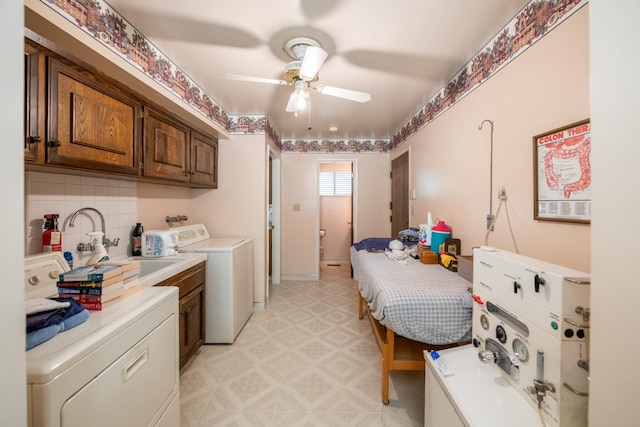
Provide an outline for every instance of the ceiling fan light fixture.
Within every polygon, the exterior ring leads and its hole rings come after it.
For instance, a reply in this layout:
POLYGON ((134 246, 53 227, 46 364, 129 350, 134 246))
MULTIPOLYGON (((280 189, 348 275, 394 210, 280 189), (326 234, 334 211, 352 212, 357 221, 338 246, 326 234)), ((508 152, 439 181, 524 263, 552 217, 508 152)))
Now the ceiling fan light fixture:
POLYGON ((309 96, 309 85, 306 81, 298 80, 295 83, 294 87, 294 91, 296 95, 300 98, 308 98, 309 96))
POLYGON ((302 96, 299 94, 298 94, 296 102, 296 111, 306 109, 307 105, 308 94, 307 92, 306 96, 302 96))

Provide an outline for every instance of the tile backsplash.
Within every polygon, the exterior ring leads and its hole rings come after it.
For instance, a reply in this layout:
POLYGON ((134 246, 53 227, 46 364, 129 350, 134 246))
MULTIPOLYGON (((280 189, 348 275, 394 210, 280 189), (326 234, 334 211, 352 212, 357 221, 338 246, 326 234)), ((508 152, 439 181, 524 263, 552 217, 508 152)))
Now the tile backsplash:
POLYGON ((137 221, 137 182, 115 179, 35 172, 25 172, 25 240, 26 256, 42 252, 42 236, 45 214, 59 214, 58 223, 62 236, 63 251, 70 251, 73 255, 75 265, 84 265, 93 253, 76 251, 78 243, 89 243, 89 237, 86 233, 94 231, 101 231, 101 220, 98 214, 93 211, 85 211, 76 217, 73 228, 69 226, 69 221, 74 212, 85 207, 95 208, 104 216, 106 237, 112 240, 120 238, 118 245, 107 248, 110 257, 129 255, 131 251, 130 234, 137 221))

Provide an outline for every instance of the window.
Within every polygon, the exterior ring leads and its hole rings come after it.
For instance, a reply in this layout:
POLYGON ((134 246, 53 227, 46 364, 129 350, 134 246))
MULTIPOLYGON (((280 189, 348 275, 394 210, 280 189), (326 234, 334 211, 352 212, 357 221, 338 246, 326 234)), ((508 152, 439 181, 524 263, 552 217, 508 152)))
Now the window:
POLYGON ((329 171, 327 172, 320 172, 319 181, 320 196, 351 196, 352 192, 352 188, 351 171, 329 171))

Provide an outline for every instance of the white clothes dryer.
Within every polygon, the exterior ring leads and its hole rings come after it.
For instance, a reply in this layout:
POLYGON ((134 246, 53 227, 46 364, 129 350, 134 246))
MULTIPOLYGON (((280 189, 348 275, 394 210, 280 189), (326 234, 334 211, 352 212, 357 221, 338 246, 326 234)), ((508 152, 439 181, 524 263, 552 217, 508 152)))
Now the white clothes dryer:
MULTIPOLYGON (((28 422, 30 427, 77 427, 90 425, 100 427, 122 426, 133 427, 141 426, 176 427, 180 425, 179 363, 178 348, 178 290, 173 287, 146 287, 100 311, 92 311, 87 321, 71 329, 64 331, 26 352, 28 422)), ((25 293, 27 298, 46 298, 57 294, 56 281, 60 273, 69 269, 60 252, 53 252, 25 257, 25 293)))
POLYGON ((253 240, 245 237, 211 237, 203 223, 171 228, 178 233, 178 251, 185 253, 207 253, 205 284, 205 344, 232 344, 252 314, 254 299, 253 240))

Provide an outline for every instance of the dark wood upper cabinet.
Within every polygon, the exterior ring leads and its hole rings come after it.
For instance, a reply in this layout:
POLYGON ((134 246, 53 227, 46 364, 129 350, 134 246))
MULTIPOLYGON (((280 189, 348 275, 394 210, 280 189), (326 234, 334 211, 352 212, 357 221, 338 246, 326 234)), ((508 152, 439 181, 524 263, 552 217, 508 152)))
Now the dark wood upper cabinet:
POLYGON ((143 176, 148 177, 168 179, 174 181, 189 182, 190 178, 189 174, 190 148, 189 140, 190 130, 179 122, 150 108, 144 107, 144 132, 143 136, 144 158, 143 176))
POLYGON ((24 69, 25 77, 24 82, 25 120, 24 161, 34 163, 39 160, 38 158, 40 148, 43 144, 44 126, 44 114, 43 109, 39 100, 44 98, 42 93, 44 86, 43 82, 44 76, 44 55, 36 48, 30 44, 25 44, 24 53, 24 69))
POLYGON ((218 139, 196 130, 184 120, 173 115, 157 104, 88 65, 81 66, 69 56, 35 34, 25 38, 24 51, 24 95, 25 119, 23 146, 25 169, 60 173, 116 175, 124 179, 203 188, 217 188, 218 139))
POLYGON ((193 131, 191 133, 191 184, 201 184, 208 187, 217 188, 218 140, 193 131))
POLYGON ((218 141, 214 138, 205 135, 195 131, 173 118, 145 106, 144 111, 144 132, 143 136, 144 156, 143 176, 187 183, 193 187, 217 188, 218 141))
POLYGON ((46 163, 50 165, 71 166, 75 168, 135 175, 139 173, 139 155, 141 104, 132 98, 59 61, 49 58, 48 65, 48 130, 46 163))

